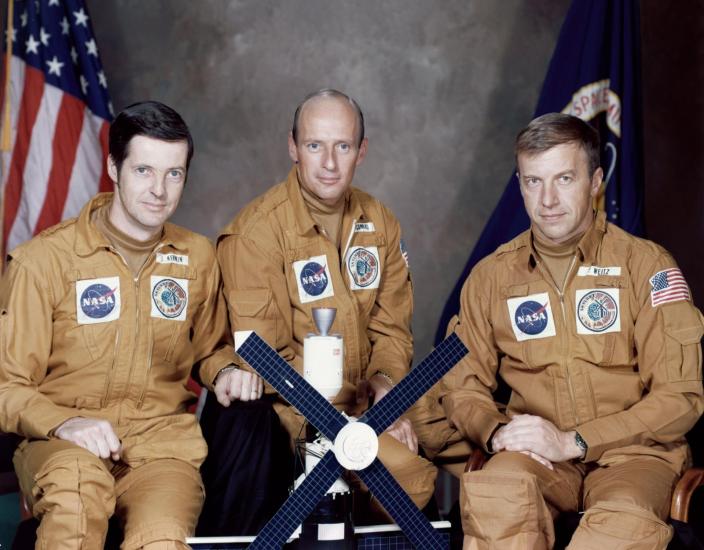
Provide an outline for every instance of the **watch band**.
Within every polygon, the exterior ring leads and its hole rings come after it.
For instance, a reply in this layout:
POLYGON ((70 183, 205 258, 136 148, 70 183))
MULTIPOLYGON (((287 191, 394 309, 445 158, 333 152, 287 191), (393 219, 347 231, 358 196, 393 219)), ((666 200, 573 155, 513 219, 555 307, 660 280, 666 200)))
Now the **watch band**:
POLYGON ((588 447, 587 443, 586 442, 579 433, 575 431, 575 442, 578 447, 582 450, 582 454, 580 458, 585 458, 587 453, 588 447))

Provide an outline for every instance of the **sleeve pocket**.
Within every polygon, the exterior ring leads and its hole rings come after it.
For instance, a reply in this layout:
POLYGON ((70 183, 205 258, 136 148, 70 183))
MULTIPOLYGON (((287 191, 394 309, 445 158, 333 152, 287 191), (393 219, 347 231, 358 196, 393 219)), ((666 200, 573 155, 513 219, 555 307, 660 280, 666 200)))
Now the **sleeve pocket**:
POLYGON ((694 380, 698 381, 702 379, 701 367, 702 363, 702 352, 700 343, 704 330, 700 322, 693 326, 683 327, 671 326, 675 324, 683 324, 681 316, 676 319, 664 312, 665 318, 666 349, 669 380, 674 381, 689 381, 694 380))
POLYGON ((252 330, 272 346, 276 346, 277 328, 277 317, 272 303, 274 295, 270 289, 262 289, 251 289, 233 290, 228 293, 228 303, 230 311, 231 322, 233 331, 252 330))

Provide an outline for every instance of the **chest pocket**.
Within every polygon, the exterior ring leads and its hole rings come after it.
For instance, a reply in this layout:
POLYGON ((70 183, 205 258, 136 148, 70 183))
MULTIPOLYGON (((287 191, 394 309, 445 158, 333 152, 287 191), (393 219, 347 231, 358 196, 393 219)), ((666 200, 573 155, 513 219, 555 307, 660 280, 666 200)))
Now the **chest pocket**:
POLYGON ((194 316, 203 302, 205 292, 198 283, 197 272, 194 268, 187 266, 169 266, 168 273, 155 273, 145 280, 149 283, 148 294, 149 305, 141 307, 148 312, 152 366, 157 365, 162 362, 172 363, 175 357, 179 356, 178 350, 189 342, 194 316), (184 310, 179 312, 179 300, 185 300, 184 310))
POLYGON ((589 279, 580 285, 584 288, 573 290, 575 301, 575 317, 574 322, 578 332, 576 348, 584 354, 584 360, 602 367, 629 367, 634 361, 633 306, 628 278, 620 276, 600 276, 589 279), (591 318, 589 313, 590 307, 592 311, 591 318))

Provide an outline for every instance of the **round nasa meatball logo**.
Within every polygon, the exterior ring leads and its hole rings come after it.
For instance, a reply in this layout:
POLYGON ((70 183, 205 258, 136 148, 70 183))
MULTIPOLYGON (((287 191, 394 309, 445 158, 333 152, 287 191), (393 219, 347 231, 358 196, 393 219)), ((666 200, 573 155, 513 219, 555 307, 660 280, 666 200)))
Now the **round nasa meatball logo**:
POLYGON ((371 252, 363 248, 359 248, 350 255, 348 262, 348 268, 350 273, 354 280, 356 285, 360 287, 366 287, 372 284, 378 276, 379 270, 379 263, 377 257, 371 252))
POLYGON ((171 279, 163 279, 153 286, 152 297, 155 304, 161 314, 168 318, 174 318, 179 316, 187 305, 187 293, 177 282, 171 279))
POLYGON ((548 325, 548 319, 547 304, 543 305, 535 301, 529 300, 519 305, 516 310, 515 315, 515 323, 519 330, 526 334, 533 336, 542 333, 548 325))
POLYGON ((322 266, 316 262, 309 262, 301 269, 300 276, 300 282, 305 292, 309 295, 314 296, 318 296, 324 292, 328 284, 328 280, 326 272, 326 266, 322 266))
POLYGON ((85 315, 93 319, 100 319, 105 317, 112 312, 116 304, 115 295, 115 289, 110 289, 107 285, 97 283, 89 286, 85 289, 81 295, 80 301, 81 309, 85 315))
POLYGON ((611 295, 602 291, 592 291, 582 297, 577 308, 578 318, 582 325, 589 330, 595 332, 603 332, 613 325, 617 318, 618 314, 618 305, 611 295))

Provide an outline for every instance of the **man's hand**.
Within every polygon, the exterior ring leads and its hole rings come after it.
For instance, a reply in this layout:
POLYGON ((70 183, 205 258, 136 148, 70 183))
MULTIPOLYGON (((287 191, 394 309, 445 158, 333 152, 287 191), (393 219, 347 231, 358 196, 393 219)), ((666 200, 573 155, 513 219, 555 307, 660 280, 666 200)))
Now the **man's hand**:
POLYGON ((227 408, 233 400, 247 401, 259 399, 263 395, 264 385, 262 378, 255 373, 235 368, 226 368, 218 374, 215 385, 214 392, 219 403, 227 408))
POLYGON ((549 421, 538 416, 530 415, 517 415, 510 422, 498 430, 492 439, 492 449, 496 452, 501 450, 522 452, 537 459, 531 453, 551 462, 562 462, 582 456, 582 449, 575 443, 575 431, 563 432, 549 421))
POLYGON ((54 434, 57 438, 71 442, 87 450, 101 458, 111 458, 115 461, 119 460, 122 452, 122 445, 109 421, 100 419, 80 417, 75 417, 67 420, 54 430, 54 434))
MULTIPOLYGON (((383 375, 374 375, 368 380, 362 380, 358 383, 357 390, 357 399, 358 403, 369 399, 370 395, 373 399, 373 404, 377 403, 392 389, 393 385, 389 379, 383 375)), ((418 440, 411 423, 408 419, 402 418, 392 424, 386 431, 391 436, 408 447, 412 452, 417 454, 418 450, 418 440)))

